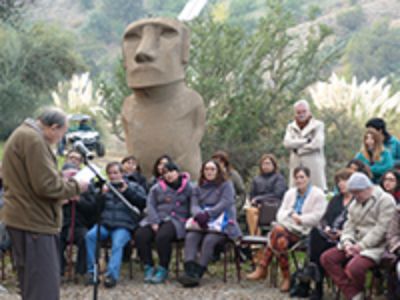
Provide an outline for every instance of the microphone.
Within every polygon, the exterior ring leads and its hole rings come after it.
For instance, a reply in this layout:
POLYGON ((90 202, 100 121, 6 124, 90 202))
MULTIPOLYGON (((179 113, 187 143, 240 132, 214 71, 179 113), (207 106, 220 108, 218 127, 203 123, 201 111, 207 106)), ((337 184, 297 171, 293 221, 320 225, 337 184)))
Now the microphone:
POLYGON ((82 141, 75 141, 73 145, 73 149, 77 151, 85 158, 89 160, 93 160, 94 158, 94 154, 90 151, 88 149, 83 143, 82 141))

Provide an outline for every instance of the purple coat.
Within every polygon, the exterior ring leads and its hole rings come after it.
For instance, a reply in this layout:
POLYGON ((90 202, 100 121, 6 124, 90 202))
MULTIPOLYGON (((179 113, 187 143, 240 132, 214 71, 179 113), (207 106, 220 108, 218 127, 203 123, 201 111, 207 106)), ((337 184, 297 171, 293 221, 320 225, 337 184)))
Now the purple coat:
POLYGON ((162 178, 151 188, 148 196, 146 205, 147 215, 140 223, 142 227, 153 224, 159 224, 164 221, 171 221, 175 227, 178 240, 184 238, 186 232, 185 229, 185 223, 190 215, 190 199, 192 195, 192 187, 189 181, 190 179, 189 174, 183 172, 182 177, 182 185, 176 190, 170 188, 162 178))
POLYGON ((191 200, 191 212, 193 216, 206 209, 211 219, 217 218, 221 213, 226 212, 228 215, 228 224, 224 231, 230 238, 239 238, 242 234, 237 221, 235 202, 235 194, 232 182, 229 179, 218 186, 214 183, 206 183, 198 187, 194 188, 191 200))

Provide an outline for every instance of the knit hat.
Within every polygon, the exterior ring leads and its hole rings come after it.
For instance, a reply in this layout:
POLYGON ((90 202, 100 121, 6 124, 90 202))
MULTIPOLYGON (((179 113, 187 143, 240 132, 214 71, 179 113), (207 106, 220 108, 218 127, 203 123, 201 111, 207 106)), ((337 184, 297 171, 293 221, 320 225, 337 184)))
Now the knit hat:
POLYGON ((363 190, 373 186, 373 184, 369 178, 363 173, 359 172, 354 172, 356 173, 353 173, 347 182, 347 187, 349 191, 358 190, 363 190))
POLYGON ((174 170, 178 172, 179 172, 179 168, 175 163, 170 161, 171 162, 167 162, 164 166, 164 169, 167 171, 174 171, 174 170))

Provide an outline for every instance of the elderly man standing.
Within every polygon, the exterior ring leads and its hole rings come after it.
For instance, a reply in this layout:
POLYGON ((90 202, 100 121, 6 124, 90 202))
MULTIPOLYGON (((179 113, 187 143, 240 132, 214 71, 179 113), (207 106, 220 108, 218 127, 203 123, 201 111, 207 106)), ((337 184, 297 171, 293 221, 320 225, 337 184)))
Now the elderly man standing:
POLYGON ((338 247, 332 248, 323 253, 320 259, 322 265, 328 274, 344 295, 346 299, 350 299, 354 300, 363 299, 363 292, 366 272, 379 262, 385 248, 385 235, 390 221, 395 211, 395 202, 392 196, 384 191, 378 186, 374 186, 368 177, 362 173, 356 172, 350 178, 347 183, 348 189, 355 199, 350 205, 348 209, 348 218, 344 225, 340 240, 338 247))
POLYGON ((62 204, 63 199, 68 199, 85 191, 88 186, 87 182, 78 182, 72 178, 65 182, 57 168, 57 160, 50 146, 58 143, 68 128, 66 115, 60 110, 49 108, 42 113, 37 120, 27 119, 12 134, 5 145, 3 161, 4 191, 4 198, 3 219, 11 238, 14 260, 17 267, 19 284, 21 291, 22 299, 47 299, 51 300, 59 299, 60 276, 59 243, 59 234, 61 226, 62 204))
POLYGON ((290 188, 294 186, 293 178, 293 171, 296 167, 301 166, 309 168, 311 172, 311 183, 325 191, 327 190, 325 171, 324 140, 324 123, 313 118, 310 110, 309 103, 305 100, 299 100, 294 104, 295 120, 290 123, 287 127, 283 143, 285 148, 290 149, 290 159, 289 166, 290 170, 289 179, 290 188))

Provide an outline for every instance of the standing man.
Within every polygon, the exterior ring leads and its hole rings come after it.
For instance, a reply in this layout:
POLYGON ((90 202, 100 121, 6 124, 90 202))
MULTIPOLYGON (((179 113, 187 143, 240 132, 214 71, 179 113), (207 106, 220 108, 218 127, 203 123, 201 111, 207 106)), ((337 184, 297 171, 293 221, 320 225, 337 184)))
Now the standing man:
POLYGON ((293 171, 296 167, 301 166, 309 168, 311 172, 311 183, 325 191, 327 190, 325 171, 324 140, 324 126, 323 122, 313 118, 310 110, 309 103, 305 100, 299 100, 294 104, 295 120, 290 123, 287 127, 283 143, 285 148, 290 149, 290 160, 289 165, 290 169, 289 180, 290 187, 294 187, 293 176, 293 171))
POLYGON ((65 113, 56 109, 50 108, 43 111, 37 120, 27 119, 17 128, 9 138, 5 146, 3 160, 4 200, 3 217, 12 242, 14 260, 17 267, 18 277, 22 298, 35 300, 46 299, 52 300, 59 299, 60 278, 59 241, 59 233, 61 226, 62 200, 70 198, 86 190, 88 184, 70 179, 65 182, 57 169, 57 160, 50 146, 58 143, 66 132, 68 125, 65 113))

